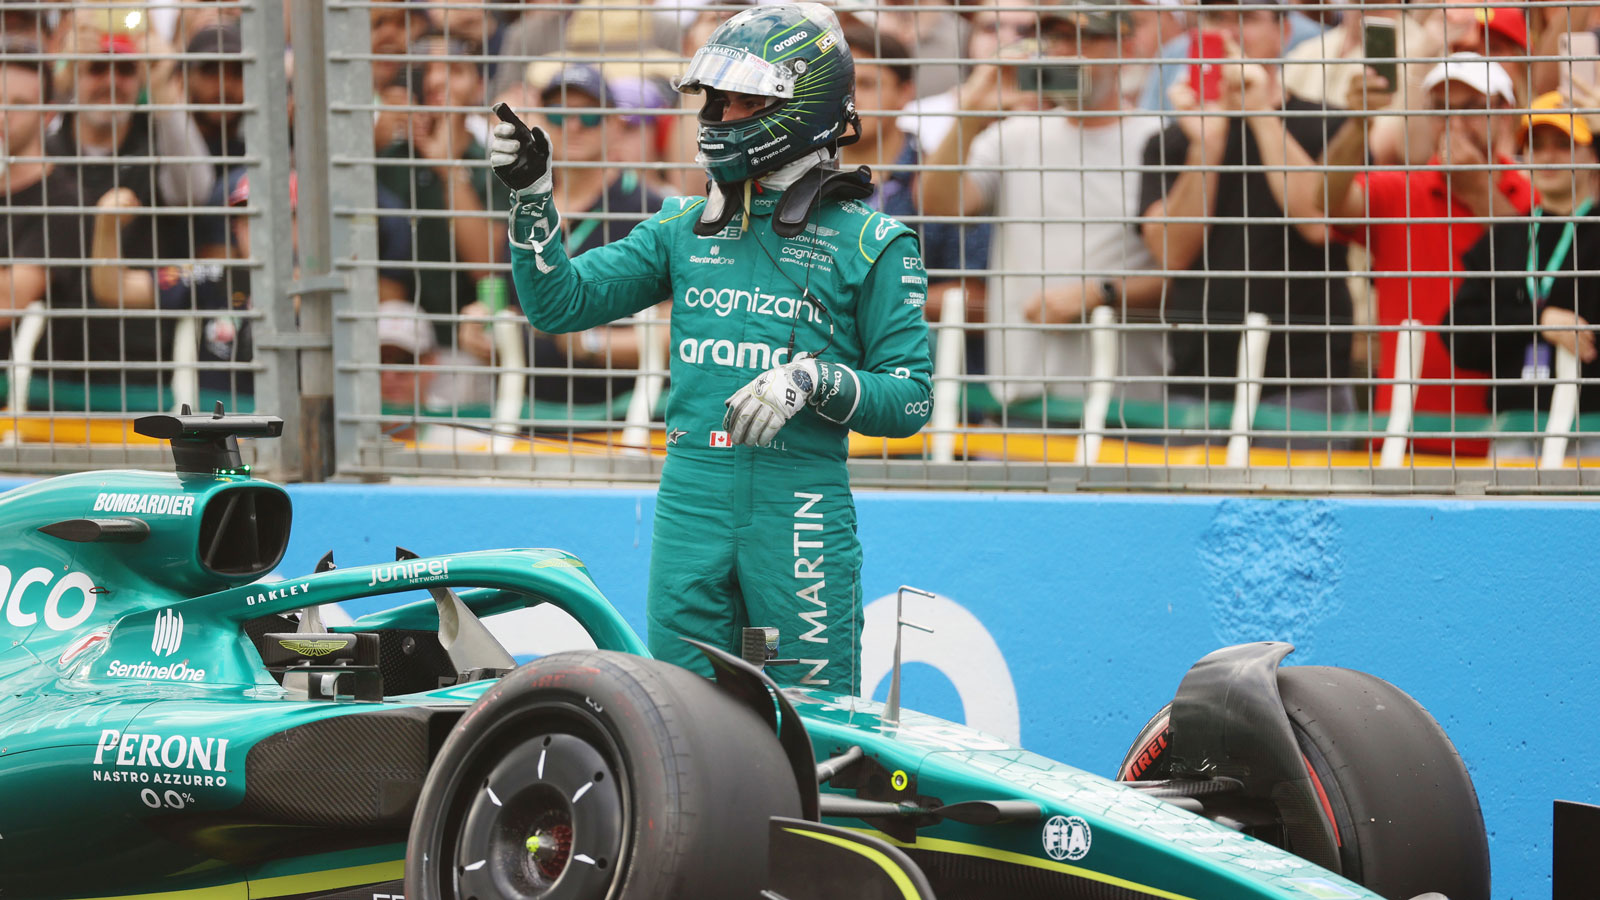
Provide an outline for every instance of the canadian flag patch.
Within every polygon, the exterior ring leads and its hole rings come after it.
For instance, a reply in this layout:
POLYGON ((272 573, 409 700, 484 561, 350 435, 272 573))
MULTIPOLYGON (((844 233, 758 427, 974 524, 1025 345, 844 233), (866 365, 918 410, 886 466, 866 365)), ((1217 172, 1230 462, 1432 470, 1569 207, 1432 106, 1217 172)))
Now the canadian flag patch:
POLYGON ((732 448, 732 442, 728 433, 724 431, 710 431, 709 446, 713 448, 732 448))

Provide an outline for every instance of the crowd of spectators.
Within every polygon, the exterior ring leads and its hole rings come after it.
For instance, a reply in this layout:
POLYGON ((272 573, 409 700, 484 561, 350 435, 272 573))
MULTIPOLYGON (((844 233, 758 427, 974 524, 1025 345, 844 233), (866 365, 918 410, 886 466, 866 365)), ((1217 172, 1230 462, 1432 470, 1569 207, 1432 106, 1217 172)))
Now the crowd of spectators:
MULTIPOLYGON (((1461 423, 1548 405, 1555 349, 1575 352, 1585 375, 1600 375, 1592 331, 1600 283, 1587 272, 1599 173, 1587 114, 1597 107, 1594 59, 1560 55, 1600 20, 1591 7, 1446 5, 1413 10, 1204 0, 1133 0, 1041 5, 1022 0, 965 0, 949 4, 837 2, 856 64, 860 139, 841 148, 841 165, 873 168, 872 207, 916 226, 929 273, 928 318, 958 302, 970 326, 965 368, 994 398, 968 415, 1024 425, 1053 420, 1047 400, 1073 411, 1094 375, 1090 315, 1107 306, 1117 324, 1116 398, 1128 410, 1231 403, 1247 314, 1271 320, 1261 399, 1293 431, 1322 430, 1312 446, 1358 446, 1329 436, 1391 408, 1401 323, 1426 326, 1416 410, 1461 423), (1365 41, 1388 29, 1398 61, 1372 55, 1365 41)), ((15 316, 35 302, 50 310, 34 406, 92 406, 96 387, 116 387, 117 402, 164 385, 180 340, 196 341, 203 390, 241 397, 250 394, 249 188, 240 129, 246 98, 239 9, 205 4, 147 8, 82 0, 0 13, 0 305, 0 351, 9 354, 15 316)), ((716 26, 745 6, 738 0, 613 8, 594 2, 411 2, 370 9, 374 159, 385 355, 440 367, 428 377, 385 381, 385 405, 459 410, 489 405, 508 332, 491 324, 518 303, 506 272, 505 195, 484 166, 488 105, 503 100, 551 134, 568 253, 618 240, 675 194, 705 189, 694 155, 696 99, 676 95, 670 79, 716 26)), ((638 330, 617 324, 573 335, 529 334, 530 398, 545 409, 615 409, 645 357, 638 330)), ((1438 437, 1421 448, 1477 455, 1486 442, 1438 437)))

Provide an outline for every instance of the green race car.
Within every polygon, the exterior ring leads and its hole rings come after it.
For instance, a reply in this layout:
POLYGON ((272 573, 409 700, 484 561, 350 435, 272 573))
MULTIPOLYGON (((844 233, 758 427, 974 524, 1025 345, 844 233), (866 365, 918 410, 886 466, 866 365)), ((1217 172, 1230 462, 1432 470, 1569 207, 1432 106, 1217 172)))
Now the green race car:
POLYGON ((87 898, 332 898, 653 900, 719 898, 1161 898, 1179 900, 1489 898, 1488 847, 1472 781, 1446 735, 1412 698, 1376 677, 1333 667, 1279 667, 1291 646, 1266 642, 1223 648, 1198 662, 1134 741, 1115 781, 1051 760, 964 726, 899 708, 897 688, 886 703, 774 685, 762 668, 784 663, 766 628, 747 629, 741 657, 704 646, 713 680, 654 660, 573 555, 550 549, 489 550, 339 569, 328 555, 313 573, 267 584, 289 541, 290 497, 242 467, 236 437, 275 437, 279 419, 218 414, 144 417, 138 431, 171 440, 177 472, 97 471, 39 481, 0 498, 0 900, 87 898), (598 649, 556 653, 518 666, 479 618, 544 603, 563 609, 586 629, 598 649), (415 595, 347 626, 324 627, 319 606, 383 594, 415 595))

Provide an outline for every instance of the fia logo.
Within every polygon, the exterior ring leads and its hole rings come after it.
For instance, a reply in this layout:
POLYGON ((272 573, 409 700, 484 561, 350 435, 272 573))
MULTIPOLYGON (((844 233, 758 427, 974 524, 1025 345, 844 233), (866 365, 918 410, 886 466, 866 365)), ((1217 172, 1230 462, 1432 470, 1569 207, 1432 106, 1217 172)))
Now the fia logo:
POLYGON ((1092 837, 1090 826, 1083 818, 1076 816, 1067 817, 1053 816, 1045 825, 1043 831, 1043 844, 1046 854, 1053 859, 1075 861, 1083 859, 1089 852, 1092 837))
POLYGON ((181 614, 175 614, 170 610, 166 610, 156 616, 154 632, 151 644, 152 651, 158 656, 170 656, 180 649, 183 633, 183 618, 181 614))

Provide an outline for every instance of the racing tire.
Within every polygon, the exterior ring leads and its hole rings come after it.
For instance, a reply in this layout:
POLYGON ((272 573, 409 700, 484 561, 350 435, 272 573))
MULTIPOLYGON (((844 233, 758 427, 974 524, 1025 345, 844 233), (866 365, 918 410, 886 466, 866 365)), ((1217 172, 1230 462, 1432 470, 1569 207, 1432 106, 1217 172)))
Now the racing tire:
MULTIPOLYGON (((1477 796, 1466 767, 1445 732, 1422 706, 1394 685, 1367 673, 1334 667, 1298 666, 1277 669, 1278 689, 1293 731, 1335 829, 1344 876, 1391 900, 1404 900, 1435 891, 1453 900, 1489 900, 1490 876, 1487 840, 1477 796)), ((1169 704, 1155 714, 1139 732, 1117 770, 1118 781, 1153 781, 1171 778, 1169 704)))
POLYGON ((1444 730, 1418 702, 1394 685, 1366 673, 1333 667, 1300 666, 1278 669, 1278 688, 1299 744, 1333 816, 1345 876, 1392 900, 1405 900, 1433 891, 1455 900, 1488 900, 1490 893, 1489 855, 1480 806, 1468 770, 1444 730))
POLYGON ((675 898, 746 898, 758 896, 766 876, 769 816, 800 816, 801 801, 792 770, 771 727, 755 711, 723 693, 709 680, 670 664, 606 650, 549 655, 523 666, 490 687, 456 724, 435 760, 417 803, 406 854, 406 895, 413 900, 671 900, 675 898))

